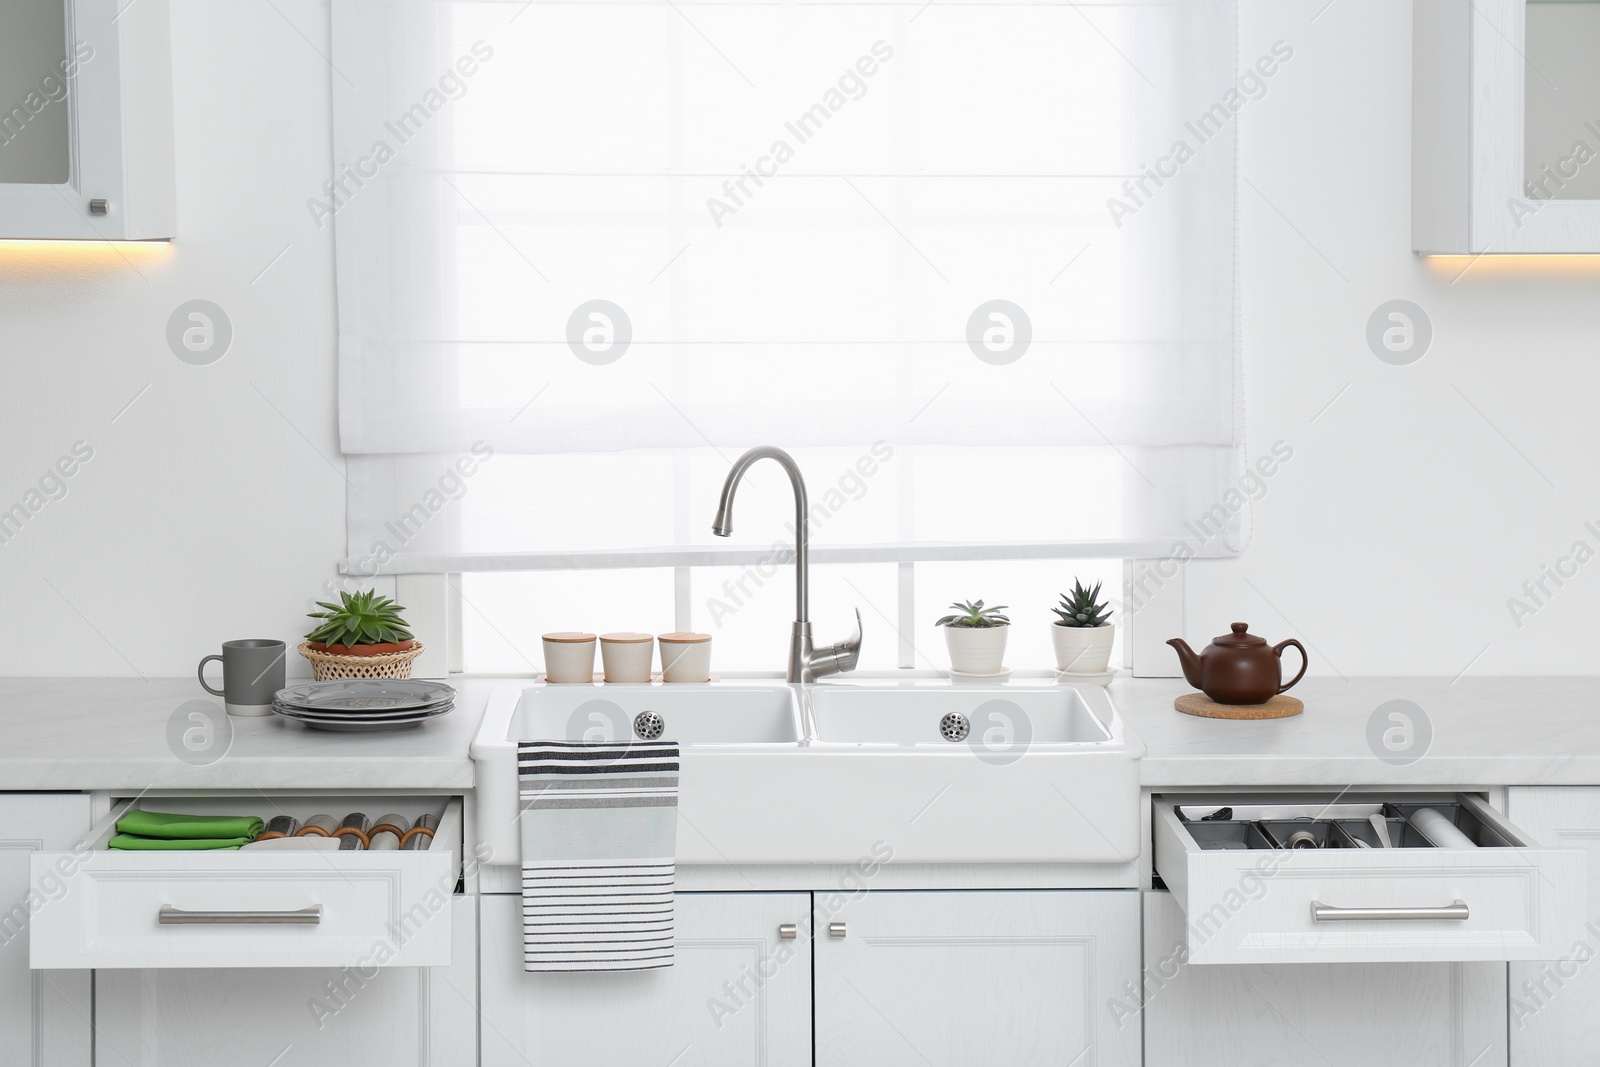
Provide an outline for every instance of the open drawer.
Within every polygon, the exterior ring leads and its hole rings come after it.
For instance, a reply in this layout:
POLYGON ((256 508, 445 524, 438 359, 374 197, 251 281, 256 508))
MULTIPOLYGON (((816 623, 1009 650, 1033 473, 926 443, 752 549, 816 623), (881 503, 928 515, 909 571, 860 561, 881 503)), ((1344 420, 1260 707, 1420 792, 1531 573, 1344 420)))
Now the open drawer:
POLYGON ((449 965, 451 956, 450 901, 458 876, 463 835, 461 798, 407 796, 259 797, 166 797, 120 802, 73 852, 35 853, 29 858, 32 901, 30 960, 32 968, 315 967, 403 967, 449 965), (153 811, 196 814, 310 817, 323 812, 339 819, 349 812, 437 816, 439 823, 428 849, 411 851, 118 851, 107 848, 119 817, 134 805, 153 811))
POLYGON ((1371 796, 1261 795, 1155 795, 1152 821, 1155 868, 1186 915, 1187 959, 1196 964, 1539 960, 1565 956, 1583 928, 1588 890, 1586 856, 1581 850, 1543 848, 1476 797, 1462 792, 1371 796), (1437 812, 1475 848, 1429 821, 1425 809, 1437 812), (1381 832, 1370 821, 1375 814, 1385 821, 1381 832), (1418 829, 1418 822, 1433 827, 1433 838, 1418 829))

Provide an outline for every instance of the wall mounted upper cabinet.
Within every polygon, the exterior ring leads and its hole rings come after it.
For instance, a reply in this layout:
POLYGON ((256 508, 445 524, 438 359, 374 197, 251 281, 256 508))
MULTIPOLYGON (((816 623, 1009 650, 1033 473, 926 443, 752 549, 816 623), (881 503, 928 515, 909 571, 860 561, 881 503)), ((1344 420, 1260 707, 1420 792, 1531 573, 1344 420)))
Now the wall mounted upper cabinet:
POLYGON ((1415 0, 1413 95, 1413 248, 1424 254, 1541 253, 1600 253, 1600 67, 1593 60, 1600 47, 1600 0, 1415 0))
POLYGON ((170 239, 174 230, 174 178, 170 36, 167 0, 5 0, 0 5, 0 239, 135 240, 170 239))

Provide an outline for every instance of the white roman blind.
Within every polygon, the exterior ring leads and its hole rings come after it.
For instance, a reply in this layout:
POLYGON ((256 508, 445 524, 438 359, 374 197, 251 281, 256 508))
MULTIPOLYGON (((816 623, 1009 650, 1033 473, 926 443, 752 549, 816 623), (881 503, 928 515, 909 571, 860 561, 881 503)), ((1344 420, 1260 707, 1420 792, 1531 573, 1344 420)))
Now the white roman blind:
MULTIPOLYGON (((1232 2, 848 0, 333 0, 334 176, 306 209, 336 236, 340 333, 340 432, 349 463, 349 569, 360 573, 705 564, 761 558, 768 544, 713 541, 708 526, 729 460, 754 443, 789 448, 808 472, 818 562, 948 559, 1218 555, 1236 550, 1238 457, 1234 246, 1235 34, 1232 2)), ((781 474, 756 468, 751 490, 782 510, 781 474)))

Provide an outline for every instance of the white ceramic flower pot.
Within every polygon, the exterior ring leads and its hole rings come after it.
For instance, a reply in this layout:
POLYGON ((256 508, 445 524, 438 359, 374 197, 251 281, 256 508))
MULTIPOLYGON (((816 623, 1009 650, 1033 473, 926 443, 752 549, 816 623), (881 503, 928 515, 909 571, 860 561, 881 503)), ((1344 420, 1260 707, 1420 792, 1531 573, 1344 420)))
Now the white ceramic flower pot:
POLYGON ((1002 670, 1009 626, 981 627, 961 627, 945 625, 944 632, 953 671, 965 674, 996 674, 1002 670))
POLYGON ((1052 636, 1057 670, 1081 674, 1104 672, 1107 668, 1114 638, 1115 625, 1111 624, 1095 627, 1069 627, 1052 623, 1052 636))

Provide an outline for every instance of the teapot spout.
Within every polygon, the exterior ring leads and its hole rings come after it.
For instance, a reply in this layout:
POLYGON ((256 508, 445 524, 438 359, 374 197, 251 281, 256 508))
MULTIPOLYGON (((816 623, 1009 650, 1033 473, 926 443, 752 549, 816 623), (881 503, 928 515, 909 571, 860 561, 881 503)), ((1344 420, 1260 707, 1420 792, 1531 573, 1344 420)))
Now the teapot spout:
POLYGON ((1179 658, 1184 677, 1189 684, 1201 689, 1201 680, 1200 657, 1182 638, 1169 639, 1166 643, 1174 648, 1179 658))

